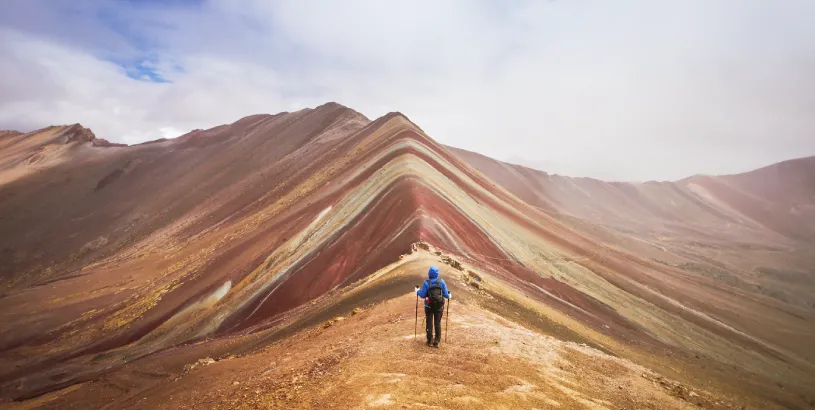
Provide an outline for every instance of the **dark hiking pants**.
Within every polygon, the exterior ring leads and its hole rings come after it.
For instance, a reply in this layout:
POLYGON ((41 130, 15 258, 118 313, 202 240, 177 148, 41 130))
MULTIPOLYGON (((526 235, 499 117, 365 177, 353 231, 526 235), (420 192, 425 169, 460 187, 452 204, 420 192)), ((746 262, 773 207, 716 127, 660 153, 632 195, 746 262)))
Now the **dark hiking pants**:
POLYGON ((443 310, 434 311, 429 307, 425 306, 426 322, 426 326, 427 342, 429 343, 433 342, 433 329, 435 326, 435 341, 436 343, 440 342, 441 338, 441 323, 443 310))

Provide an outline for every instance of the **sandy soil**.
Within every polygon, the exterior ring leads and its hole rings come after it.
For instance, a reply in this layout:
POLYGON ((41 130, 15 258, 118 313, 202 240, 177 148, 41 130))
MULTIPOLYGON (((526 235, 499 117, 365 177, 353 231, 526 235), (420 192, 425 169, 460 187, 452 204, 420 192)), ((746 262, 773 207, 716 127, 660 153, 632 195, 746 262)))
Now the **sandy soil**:
MULTIPOLYGON (((452 302, 448 338, 438 349, 426 346, 421 329, 416 340, 413 334, 415 298, 410 294, 368 308, 346 318, 332 320, 268 347, 257 354, 211 362, 204 360, 190 366, 185 373, 163 375, 167 380, 142 391, 134 392, 108 404, 107 408, 321 408, 325 409, 398 408, 501 409, 534 408, 580 409, 585 408, 675 409, 694 408, 695 404, 714 405, 717 401, 706 393, 682 387, 675 391, 660 382, 660 376, 642 367, 577 343, 565 342, 532 331, 471 304, 452 302)), ((77 401, 83 390, 77 387, 50 394, 18 408, 66 408, 93 407, 98 395, 77 401)))

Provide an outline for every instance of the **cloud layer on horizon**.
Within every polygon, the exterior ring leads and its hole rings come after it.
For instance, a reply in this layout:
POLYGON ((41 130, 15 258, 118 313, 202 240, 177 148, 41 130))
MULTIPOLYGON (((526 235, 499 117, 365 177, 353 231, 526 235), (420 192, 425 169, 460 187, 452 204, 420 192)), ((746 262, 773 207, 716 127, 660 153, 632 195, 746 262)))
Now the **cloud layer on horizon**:
POLYGON ((697 173, 736 173, 790 158, 815 154, 815 2, 799 0, 781 2, 741 1, 606 2, 585 0, 566 2, 520 0, 498 3, 489 1, 397 2, 371 0, 299 2, 293 1, 165 0, 161 1, 7 0, 0 7, 0 128, 26 131, 50 125, 80 122, 109 141, 134 143, 228 123, 250 114, 291 111, 335 100, 374 118, 389 111, 402 111, 438 141, 501 159, 510 159, 560 174, 622 180, 675 179, 697 173))

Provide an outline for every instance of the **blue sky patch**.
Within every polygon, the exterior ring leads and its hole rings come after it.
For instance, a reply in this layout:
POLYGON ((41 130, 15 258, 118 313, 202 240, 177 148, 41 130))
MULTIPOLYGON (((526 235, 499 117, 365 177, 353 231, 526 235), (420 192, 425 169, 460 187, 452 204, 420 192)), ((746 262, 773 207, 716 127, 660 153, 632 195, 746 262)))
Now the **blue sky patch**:
POLYGON ((206 0, 124 0, 128 3, 138 6, 199 6, 203 4, 206 0))
POLYGON ((137 61, 112 61, 124 69, 127 76, 135 80, 159 83, 171 83, 171 81, 164 77, 157 71, 155 62, 151 59, 141 59, 137 61))

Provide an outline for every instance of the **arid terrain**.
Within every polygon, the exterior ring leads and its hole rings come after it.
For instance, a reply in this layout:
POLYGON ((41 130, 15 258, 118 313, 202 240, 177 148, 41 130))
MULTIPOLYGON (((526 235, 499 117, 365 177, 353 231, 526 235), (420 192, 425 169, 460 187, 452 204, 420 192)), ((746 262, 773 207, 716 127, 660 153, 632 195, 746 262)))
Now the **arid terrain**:
POLYGON ((130 146, 108 143, 77 123, 29 132, 0 131, 0 408, 506 408, 815 408, 815 157, 796 159, 734 176, 693 176, 682 180, 633 184, 553 175, 439 144, 399 112, 372 120, 342 105, 331 103, 298 112, 248 116, 233 123, 164 140, 130 146), (437 350, 423 344, 423 317, 418 320, 419 335, 414 340, 415 287, 436 263, 453 292, 447 339, 437 350))

